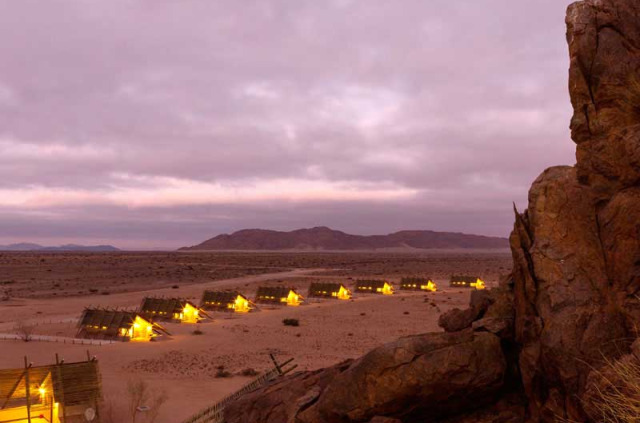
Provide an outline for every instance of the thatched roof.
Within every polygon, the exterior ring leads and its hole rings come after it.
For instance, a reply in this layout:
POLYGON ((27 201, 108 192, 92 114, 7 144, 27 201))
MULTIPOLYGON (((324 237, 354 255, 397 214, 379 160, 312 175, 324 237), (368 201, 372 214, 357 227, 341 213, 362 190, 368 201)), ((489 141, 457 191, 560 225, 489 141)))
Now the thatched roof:
POLYGON ((452 276, 451 277, 450 282, 456 282, 475 283, 479 277, 475 276, 468 276, 454 275, 452 276))
POLYGON ((238 296, 240 296, 246 299, 246 298, 237 292, 233 291, 204 291, 201 303, 202 306, 212 303, 229 304, 234 303, 238 296))
MULTIPOLYGON (((94 308, 88 308, 84 310, 78 326, 88 332, 97 327, 99 332, 106 338, 112 337, 116 338, 120 336, 121 329, 129 330, 134 324, 136 317, 140 316, 139 313, 130 311, 106 309, 94 308)), ((156 333, 170 334, 168 331, 158 324, 154 323, 153 328, 156 333)))
POLYGON ((401 285, 408 284, 422 284, 430 282, 428 281, 433 281, 433 279, 428 277, 404 277, 400 280, 401 285))
POLYGON ((309 290, 309 295, 318 294, 325 292, 331 293, 332 292, 339 292, 341 287, 345 286, 340 283, 325 283, 315 282, 311 284, 309 290))
POLYGON ((386 282, 387 284, 388 282, 384 280, 357 280, 356 283, 356 288, 359 289, 362 287, 371 287, 372 289, 383 288, 386 282))
MULTIPOLYGON (((65 363, 57 365, 30 367, 28 371, 30 396, 38 395, 38 388, 44 384, 49 379, 52 387, 55 400, 65 406, 69 406, 95 403, 100 397, 101 382, 96 360, 76 363, 65 363)), ((25 368, 13 369, 0 370, 0 407, 9 408, 26 406, 26 387, 25 368)))
POLYGON ((178 314, 182 312, 187 304, 190 304, 193 308, 199 308, 187 300, 179 298, 163 298, 147 297, 144 298, 140 307, 140 313, 145 315, 150 314, 156 314, 165 315, 171 317, 175 314, 178 314))
POLYGON ((256 302, 279 302, 283 298, 287 298, 290 291, 292 291, 301 297, 299 293, 293 288, 287 287, 259 287, 256 294, 256 302))

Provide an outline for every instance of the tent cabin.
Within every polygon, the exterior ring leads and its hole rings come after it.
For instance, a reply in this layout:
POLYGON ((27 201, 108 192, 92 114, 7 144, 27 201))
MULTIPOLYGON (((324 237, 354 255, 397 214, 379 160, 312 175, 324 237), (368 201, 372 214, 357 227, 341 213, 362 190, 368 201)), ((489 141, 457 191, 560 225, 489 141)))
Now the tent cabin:
POLYGON ((463 287, 474 288, 478 290, 482 290, 486 288, 485 284, 483 280, 475 276, 463 276, 456 275, 452 276, 451 275, 450 284, 451 287, 463 287))
POLYGON ((71 363, 63 363, 46 366, 27 366, 17 369, 8 369, 0 370, 0 422, 25 423, 33 422, 68 423, 84 422, 88 421, 88 416, 95 416, 95 421, 99 421, 99 405, 101 398, 101 386, 97 360, 90 360, 85 362, 71 363))
POLYGON ((237 292, 225 291, 204 291, 200 306, 203 310, 226 311, 240 313, 247 313, 253 309, 253 303, 244 296, 237 292))
POLYGON ((184 299, 176 298, 163 298, 146 297, 142 301, 139 311, 140 315, 150 321, 165 321, 185 323, 197 323, 201 321, 206 314, 202 310, 192 303, 184 299))
POLYGON ((256 303, 281 304, 285 304, 289 306, 299 306, 304 299, 301 295, 296 292, 294 288, 276 287, 259 287, 257 291, 256 298, 256 303))
POLYGON ((106 339, 128 341, 148 341, 157 336, 162 334, 171 335, 163 327, 144 318, 135 312, 114 310, 108 309, 86 308, 79 321, 77 337, 81 338, 100 339, 106 339))
POLYGON ((370 293, 386 295, 393 295, 393 286, 386 281, 382 280, 356 280, 356 292, 363 293, 370 293))
POLYGON ((437 292, 437 285, 433 282, 432 278, 416 277, 402 277, 400 284, 400 289, 403 290, 417 291, 432 292, 437 292))
POLYGON ((308 296, 310 297, 323 298, 331 298, 336 299, 347 300, 351 298, 351 291, 342 284, 338 283, 321 283, 315 282, 310 285, 308 296))

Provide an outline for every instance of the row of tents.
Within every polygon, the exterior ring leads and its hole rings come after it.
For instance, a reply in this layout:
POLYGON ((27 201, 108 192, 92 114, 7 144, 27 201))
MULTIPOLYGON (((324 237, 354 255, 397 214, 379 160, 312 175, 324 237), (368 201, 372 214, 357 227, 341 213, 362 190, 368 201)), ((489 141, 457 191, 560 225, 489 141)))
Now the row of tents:
MULTIPOLYGON (((285 287, 258 287, 254 301, 237 291, 205 291, 198 306, 187 299, 146 297, 136 311, 132 311, 98 308, 86 308, 79 321, 77 337, 81 338, 127 340, 132 341, 148 341, 159 335, 171 335, 161 322, 188 323, 197 323, 210 317, 207 311, 223 311, 239 313, 247 313, 256 309, 258 304, 298 306, 306 300, 295 288, 285 287)), ((309 286, 308 297, 313 298, 348 300, 352 298, 352 292, 343 283, 326 283, 314 282, 309 286)), ((362 279, 355 282, 355 292, 366 294, 391 295, 395 292, 393 285, 386 280, 362 279)), ((400 280, 400 290, 431 292, 435 292, 438 288, 431 278, 417 277, 407 277, 400 280)), ((479 278, 468 276, 453 276, 449 286, 483 289, 485 284, 479 278)))

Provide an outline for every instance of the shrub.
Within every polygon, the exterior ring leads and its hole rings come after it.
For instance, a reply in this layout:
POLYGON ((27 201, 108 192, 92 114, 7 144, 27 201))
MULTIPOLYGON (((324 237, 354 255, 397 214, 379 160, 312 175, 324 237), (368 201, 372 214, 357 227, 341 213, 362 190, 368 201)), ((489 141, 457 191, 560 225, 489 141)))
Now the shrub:
POLYGON ((283 324, 286 326, 291 326, 298 327, 299 325, 299 320, 297 319, 288 318, 283 320, 283 324))
POLYGON ((215 375, 216 378, 228 378, 232 376, 232 374, 224 368, 226 367, 222 365, 220 365, 219 367, 218 365, 215 375))
POLYGON ((240 375, 248 377, 255 376, 256 376, 259 374, 255 369, 251 368, 246 368, 240 372, 240 375))
POLYGON ((170 288, 175 289, 179 289, 179 285, 174 285, 170 288))
POLYGON ((199 326, 191 333, 194 335, 203 335, 204 333, 199 326))
POLYGON ((640 415, 640 360, 628 358, 624 358, 615 362, 608 362, 607 366, 600 375, 600 386, 595 386, 595 394, 592 403, 596 411, 602 418, 597 421, 617 423, 637 423, 640 415))

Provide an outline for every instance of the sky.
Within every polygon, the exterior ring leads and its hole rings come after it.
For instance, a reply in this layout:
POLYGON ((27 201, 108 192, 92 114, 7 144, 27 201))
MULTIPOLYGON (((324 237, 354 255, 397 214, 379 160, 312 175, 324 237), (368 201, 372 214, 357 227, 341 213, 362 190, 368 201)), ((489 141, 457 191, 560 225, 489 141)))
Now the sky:
POLYGON ((245 228, 293 229, 323 225, 355 234, 382 234, 404 229, 426 229, 508 237, 513 224, 512 202, 525 209, 529 185, 547 166, 575 164, 575 148, 568 129, 571 112, 567 84, 569 62, 565 38, 565 0, 179 0, 0 0, 0 245, 14 242, 110 244, 129 249, 166 249, 195 244, 213 236, 245 228))

